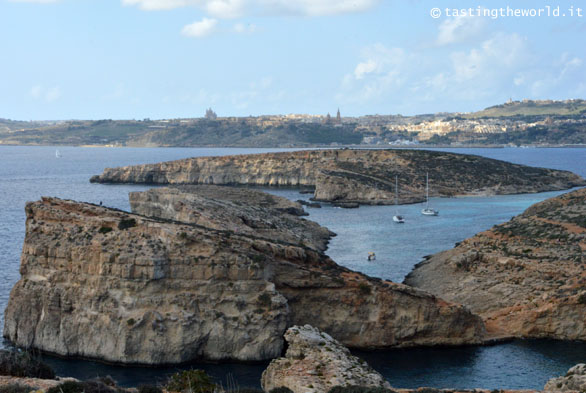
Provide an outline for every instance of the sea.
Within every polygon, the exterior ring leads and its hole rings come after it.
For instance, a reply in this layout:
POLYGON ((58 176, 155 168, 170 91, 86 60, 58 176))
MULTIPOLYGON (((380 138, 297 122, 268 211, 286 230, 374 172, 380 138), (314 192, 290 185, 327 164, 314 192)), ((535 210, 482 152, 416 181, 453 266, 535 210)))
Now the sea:
MULTIPOLYGON (((330 243, 327 254, 339 264, 370 275, 399 282, 426 256, 451 248, 458 242, 511 218, 535 203, 564 192, 482 197, 430 198, 430 205, 441 213, 435 218, 420 215, 421 204, 395 206, 362 206, 357 209, 340 209, 324 202, 321 208, 306 208, 309 218, 337 233, 330 243), (407 219, 404 225, 393 224, 392 217, 397 211, 407 219), (376 252, 376 261, 367 261, 368 252, 376 252)), ((0 325, 3 326, 4 311, 12 287, 19 278, 20 255, 25 232, 24 203, 48 196, 97 203, 129 211, 128 192, 148 189, 152 186, 90 184, 89 177, 102 172, 104 168, 166 161, 198 156, 214 156, 295 150, 288 149, 208 148, 103 148, 27 146, 0 146, 0 325)), ((453 348, 415 348, 355 353, 384 375, 393 386, 399 388, 429 387, 468 389, 541 389, 549 378, 564 374, 573 364, 586 362, 586 343, 550 340, 516 340, 489 346, 472 346, 453 348)), ((260 387, 260 375, 269 362, 248 364, 230 363, 194 363, 177 366, 153 368, 115 365, 80 359, 67 359, 46 355, 41 355, 59 374, 82 379, 110 375, 122 386, 136 386, 142 383, 161 383, 171 374, 181 369, 202 368, 220 384, 244 387, 260 387)), ((450 149, 430 149, 477 155, 526 165, 568 170, 586 177, 586 148, 454 148, 450 149)), ((309 196, 291 188, 268 188, 268 192, 295 200, 308 200, 309 196)), ((0 346, 10 347, 10 343, 3 341, 0 346)))

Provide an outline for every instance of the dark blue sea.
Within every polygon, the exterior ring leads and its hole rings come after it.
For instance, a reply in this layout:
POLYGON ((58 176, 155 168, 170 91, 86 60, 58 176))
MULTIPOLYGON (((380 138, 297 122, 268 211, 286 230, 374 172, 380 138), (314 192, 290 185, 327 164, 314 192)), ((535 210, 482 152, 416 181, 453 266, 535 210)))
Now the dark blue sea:
MULTIPOLYGON (((505 221, 518 214, 532 204, 561 193, 560 192, 488 197, 432 198, 430 204, 441 212, 438 217, 425 217, 419 214, 422 205, 400 206, 400 211, 406 218, 405 225, 393 225, 391 218, 396 208, 388 206, 363 206, 358 209, 339 209, 326 204, 320 209, 308 209, 310 218, 338 233, 327 252, 337 263, 370 275, 401 282, 406 274, 425 256, 450 248, 457 242, 505 221), (377 252, 376 263, 366 261, 368 251, 377 252)), ((24 234, 24 204, 45 195, 103 204, 107 206, 129 210, 127 192, 148 189, 149 186, 89 184, 89 178, 108 167, 157 162, 191 157, 278 151, 286 149, 184 148, 100 148, 60 147, 61 158, 56 158, 55 147, 0 147, 0 323, 3 327, 3 313, 12 287, 19 277, 19 260, 24 234)), ((543 340, 522 340, 484 347, 402 349, 377 352, 358 352, 395 387, 409 388, 431 386, 440 388, 541 389, 549 378, 563 374, 574 364, 586 361, 586 343, 543 340)), ((464 149, 438 149, 477 155, 528 165, 569 170, 586 177, 586 148, 544 148, 464 149)), ((110 375, 123 385, 132 386, 148 382, 160 382, 179 367, 158 368, 123 367, 82 360, 68 360, 44 356, 60 375, 81 378, 110 375)), ((258 387, 261 373, 268 363, 253 364, 193 364, 181 366, 187 368, 202 368, 226 386, 228 380, 235 381, 241 386, 258 387)), ((291 189, 271 189, 270 192, 295 200, 309 198, 291 189)))

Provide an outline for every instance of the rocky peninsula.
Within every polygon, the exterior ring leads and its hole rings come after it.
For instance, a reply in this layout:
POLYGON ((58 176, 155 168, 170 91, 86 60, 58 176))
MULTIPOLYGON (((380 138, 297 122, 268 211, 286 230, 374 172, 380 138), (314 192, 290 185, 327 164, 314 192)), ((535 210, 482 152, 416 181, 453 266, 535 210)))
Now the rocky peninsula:
MULTIPOLYGON (((295 239, 296 231, 284 230, 272 239, 249 223, 264 215, 252 216, 245 226, 239 220, 233 223, 242 230, 234 231, 228 222, 220 229, 217 222, 206 223, 205 216, 181 223, 182 214, 210 202, 196 197, 164 214, 163 205, 177 203, 175 190, 159 190, 142 196, 133 194, 135 209, 151 213, 153 218, 86 203, 50 198, 26 204, 26 232, 21 261, 21 279, 12 290, 6 312, 4 336, 18 345, 68 356, 81 356, 122 363, 157 364, 178 363, 196 359, 249 361, 279 357, 283 347, 283 334, 289 326, 311 324, 348 346, 358 348, 381 348, 397 346, 474 344, 483 341, 484 327, 481 319, 462 306, 447 302, 416 288, 369 277, 341 267, 320 251, 319 235, 295 239), (143 203, 153 196, 152 205, 143 203)), ((284 228, 297 217, 285 212, 287 218, 275 226, 284 228)), ((228 211, 224 218, 233 219, 228 211)))
POLYGON ((463 304, 482 317, 491 336, 503 336, 586 340, 586 187, 533 205, 520 215, 507 222, 464 241, 453 249, 435 255, 418 265, 406 279, 405 283, 433 293, 447 300, 463 304))
POLYGON ((423 150, 365 150, 343 149, 339 150, 318 150, 215 157, 200 157, 160 163, 105 169, 103 174, 92 177, 90 181, 100 183, 187 184, 281 186, 304 187, 314 189, 314 199, 318 201, 370 204, 393 204, 395 199, 395 176, 399 178, 399 203, 413 203, 422 201, 425 196, 425 175, 429 173, 432 196, 483 195, 529 193, 566 189, 586 184, 584 179, 570 172, 524 166, 476 156, 423 150))

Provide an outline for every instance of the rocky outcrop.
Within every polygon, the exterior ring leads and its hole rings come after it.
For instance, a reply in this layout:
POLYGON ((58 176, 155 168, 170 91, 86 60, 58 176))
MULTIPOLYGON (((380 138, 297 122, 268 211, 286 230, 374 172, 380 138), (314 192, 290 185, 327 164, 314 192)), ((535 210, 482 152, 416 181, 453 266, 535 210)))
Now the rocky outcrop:
POLYGON ((314 187, 314 199, 333 202, 353 202, 367 204, 385 204, 394 203, 395 193, 395 176, 399 176, 400 190, 399 203, 410 203, 422 201, 424 197, 425 175, 429 173, 432 196, 512 194, 565 189, 586 184, 584 179, 569 172, 530 167, 475 156, 420 150, 345 150, 319 150, 216 157, 200 157, 169 162, 116 168, 107 168, 102 175, 92 177, 90 182, 107 183, 185 184, 246 185, 314 187))
POLYGON ((508 222, 481 233, 461 243, 454 249, 437 254, 416 266, 404 281, 408 284, 429 291, 443 298, 466 305, 474 312, 482 316, 490 334, 496 336, 537 337, 586 340, 586 189, 581 189, 536 204, 508 222))
POLYGON ((582 392, 586 391, 586 364, 579 364, 569 369, 569 370, 565 376, 550 379, 544 387, 544 392, 566 392, 570 391, 575 392, 582 392))
POLYGON ((10 387, 19 386, 24 386, 37 393, 45 392, 54 387, 58 386, 63 383, 69 381, 78 381, 73 378, 42 379, 38 378, 16 377, 12 376, 4 376, 0 375, 0 391, 3 391, 4 388, 6 392, 16 391, 10 387))
POLYGON ((288 326, 310 323, 351 347, 370 348, 422 345, 451 345, 477 343, 483 339, 484 328, 480 319, 461 306, 445 302, 417 289, 368 277, 341 267, 316 249, 279 240, 192 224, 147 217, 89 204, 50 198, 26 205, 27 223, 21 263, 21 279, 12 290, 5 316, 4 336, 18 345, 70 356, 83 356, 116 362, 154 364, 182 362, 198 358, 213 359, 259 360, 277 357, 283 348, 283 333, 288 326))
POLYGON ((142 192, 131 192, 129 196, 132 212, 142 215, 196 224, 210 228, 272 239, 311 247, 323 252, 327 247, 328 241, 334 233, 314 222, 299 217, 307 214, 300 204, 281 197, 255 190, 207 185, 198 186, 183 186, 179 188, 160 188, 142 192))
POLYGON ((377 372, 372 369, 366 362, 352 355, 349 350, 329 335, 309 325, 304 326, 295 326, 288 329, 284 336, 287 343, 287 349, 285 357, 273 360, 262 374, 261 384, 264 391, 269 393, 273 388, 286 387, 296 393, 316 393, 327 392, 334 386, 354 386, 390 388, 390 384, 377 372))

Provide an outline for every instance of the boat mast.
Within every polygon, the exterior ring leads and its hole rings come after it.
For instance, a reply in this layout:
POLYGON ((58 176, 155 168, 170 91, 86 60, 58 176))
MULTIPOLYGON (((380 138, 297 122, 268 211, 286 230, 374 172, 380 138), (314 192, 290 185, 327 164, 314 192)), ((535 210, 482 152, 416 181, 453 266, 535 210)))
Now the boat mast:
POLYGON ((396 213, 398 216, 398 175, 396 175, 396 180, 395 195, 395 201, 396 213))
POLYGON ((428 175, 428 171, 426 174, 426 209, 428 209, 429 201, 429 190, 428 175))

